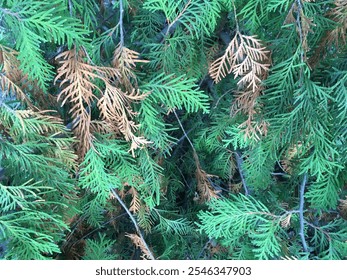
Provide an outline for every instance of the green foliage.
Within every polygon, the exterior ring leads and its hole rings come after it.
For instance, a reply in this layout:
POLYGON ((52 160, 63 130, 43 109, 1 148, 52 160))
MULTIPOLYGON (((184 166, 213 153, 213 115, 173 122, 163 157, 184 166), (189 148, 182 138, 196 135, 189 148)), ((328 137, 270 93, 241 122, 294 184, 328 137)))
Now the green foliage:
POLYGON ((20 51, 18 58, 21 62, 21 69, 28 75, 30 79, 37 80, 38 84, 43 90, 47 90, 48 82, 52 81, 54 73, 53 68, 43 57, 40 45, 49 42, 53 42, 58 45, 67 44, 69 48, 75 43, 80 44, 85 43, 83 37, 89 33, 84 30, 83 25, 77 19, 67 16, 65 5, 62 5, 62 1, 30 1, 30 3, 27 1, 11 1, 6 4, 2 1, 1 6, 3 7, 0 12, 4 15, 5 27, 16 39, 16 48, 20 51))
POLYGON ((112 247, 115 243, 116 242, 108 239, 107 238, 105 234, 99 234, 98 239, 100 240, 96 240, 88 239, 86 242, 85 255, 83 256, 83 260, 111 260, 116 259, 117 255, 111 253, 111 251, 112 247))
POLYGON ((252 250, 254 257, 258 259, 268 259, 280 256, 281 244, 277 235, 281 234, 280 222, 282 217, 273 215, 264 204, 252 198, 248 198, 242 195, 238 196, 231 196, 230 199, 224 199, 214 200, 209 203, 210 211, 200 212, 198 216, 200 220, 200 230, 206 232, 210 238, 214 238, 220 241, 223 245, 227 246, 232 250, 240 250, 244 245, 243 243, 251 242, 254 246, 252 250))
POLYGON ((202 91, 197 89, 194 83, 194 79, 187 79, 183 76, 178 77, 174 77, 174 75, 166 75, 162 73, 155 78, 150 81, 144 86, 144 90, 152 91, 150 98, 151 99, 156 102, 160 102, 166 105, 168 111, 175 109, 181 109, 185 108, 189 112, 197 112, 200 108, 204 113, 208 113, 208 102, 207 97, 202 91))
POLYGON ((85 0, 21 1, 3 0, 0 5, 0 247, 6 249, 0 255, 4 259, 125 259, 136 258, 182 259, 346 259, 347 175, 347 88, 346 7, 338 1, 228 0, 135 0, 103 1, 85 0))
POLYGON ((217 20, 221 9, 219 1, 195 0, 190 1, 182 0, 178 1, 162 0, 150 0, 145 2, 144 8, 152 12, 163 12, 171 28, 175 23, 181 25, 191 34, 193 38, 198 38, 204 33, 210 35, 214 30, 217 24, 217 20))

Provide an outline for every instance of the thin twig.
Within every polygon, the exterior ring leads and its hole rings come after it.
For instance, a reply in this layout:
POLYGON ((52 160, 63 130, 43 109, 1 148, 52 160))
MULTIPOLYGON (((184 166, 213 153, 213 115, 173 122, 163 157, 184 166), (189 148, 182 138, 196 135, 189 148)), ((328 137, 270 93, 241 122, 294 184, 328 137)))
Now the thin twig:
POLYGON ((196 153, 196 151, 193 144, 192 143, 190 139, 187 134, 187 133, 184 128, 175 110, 173 110, 173 112, 178 122, 181 129, 184 134, 185 138, 187 138, 188 141, 192 148, 195 153, 196 153))
POLYGON ((123 5, 123 0, 121 0, 119 1, 120 9, 120 17, 119 21, 120 37, 120 47, 121 49, 124 45, 124 38, 123 21, 124 10, 123 5))
POLYGON ((286 173, 276 172, 272 172, 271 175, 273 176, 277 176, 290 177, 290 175, 286 173))
POLYGON ((249 190, 247 186, 245 178, 242 167, 243 161, 241 156, 238 151, 235 152, 236 157, 236 161, 239 172, 241 179, 243 187, 245 191, 245 195, 248 196, 249 194, 249 190))
POLYGON ((123 213, 117 216, 112 218, 106 222, 104 223, 99 227, 89 232, 82 237, 78 240, 74 242, 71 246, 71 247, 82 240, 86 239, 87 237, 100 230, 108 224, 117 219, 123 217, 121 216, 127 215, 127 213, 123 213))
POLYGON ((13 12, 9 9, 5 8, 0 8, 0 12, 1 11, 5 14, 16 17, 18 21, 22 21, 22 20, 17 12, 13 12))
POLYGON ((111 192, 113 196, 114 196, 124 209, 127 213, 131 220, 139 236, 147 251, 151 260, 155 260, 155 259, 146 242, 136 221, 135 219, 125 204, 114 189, 111 189, 111 192))
POLYGON ((198 259, 200 259, 204 252, 208 247, 211 243, 212 242, 212 238, 210 238, 205 244, 204 246, 199 253, 199 254, 197 258, 198 259))
MULTIPOLYGON (((297 2, 298 8, 296 22, 297 20, 298 29, 300 38, 300 42, 301 52, 300 51, 301 64, 305 63, 304 62, 304 55, 303 42, 304 44, 303 32, 301 22, 301 13, 303 8, 302 5, 301 0, 297 0, 297 2)), ((300 86, 302 86, 303 82, 303 66, 300 66, 300 86)))
POLYGON ((84 46, 80 47, 82 48, 87 58, 89 63, 92 65, 96 65, 92 60, 87 51, 85 47, 84 46))
POLYGON ((305 219, 304 218, 304 196, 305 188, 307 181, 307 173, 305 173, 304 176, 303 180, 300 187, 300 197, 299 212, 300 226, 300 230, 299 235, 300 235, 304 251, 307 252, 308 252, 308 247, 305 239, 304 230, 305 219))
POLYGON ((216 109, 220 101, 223 97, 231 92, 231 90, 229 90, 227 91, 219 97, 217 101, 216 102, 216 103, 213 108, 214 109, 216 109))
POLYGON ((69 0, 68 3, 70 16, 72 17, 73 16, 72 13, 72 9, 73 5, 71 0, 69 0))
POLYGON ((182 179, 184 182, 187 188, 190 189, 191 188, 185 178, 184 175, 180 169, 179 167, 178 170, 182 178, 182 179))
POLYGON ((187 9, 190 4, 191 4, 191 0, 189 0, 186 4, 184 8, 182 10, 177 16, 172 23, 170 23, 167 29, 165 36, 170 32, 170 30, 180 18, 184 13, 187 9))
POLYGON ((331 241, 331 237, 329 233, 330 232, 325 231, 320 227, 306 221, 305 220, 305 224, 306 224, 311 227, 317 230, 318 230, 324 234, 329 240, 329 242, 331 241))
POLYGON ((234 11, 234 15, 236 24, 236 29, 238 33, 239 31, 239 26, 238 22, 237 13, 236 7, 234 1, 234 0, 232 2, 234 11))

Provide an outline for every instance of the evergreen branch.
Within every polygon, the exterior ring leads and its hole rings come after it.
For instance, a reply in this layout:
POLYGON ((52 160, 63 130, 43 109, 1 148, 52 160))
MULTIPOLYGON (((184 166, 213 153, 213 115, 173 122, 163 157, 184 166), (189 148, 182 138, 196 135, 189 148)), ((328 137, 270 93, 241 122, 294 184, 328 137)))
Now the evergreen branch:
POLYGON ((143 245, 144 245, 151 260, 155 260, 155 259, 146 242, 136 221, 135 219, 125 204, 114 189, 111 189, 111 192, 114 197, 120 203, 123 208, 127 213, 133 224, 141 240, 143 245))
POLYGON ((299 212, 300 224, 300 228, 299 235, 300 235, 304 251, 307 252, 308 252, 308 247, 305 239, 304 226, 305 222, 304 215, 304 196, 305 188, 307 181, 307 173, 305 173, 303 179, 303 180, 300 186, 300 197, 299 212))
POLYGON ((191 78, 187 78, 186 75, 176 76, 172 74, 165 75, 165 73, 162 73, 150 81, 142 88, 146 91, 151 92, 149 98, 157 102, 159 101, 168 108, 169 111, 173 109, 180 109, 185 108, 189 112, 196 112, 201 109, 202 109, 204 113, 208 113, 209 111, 208 97, 203 91, 196 89, 195 79, 191 78))
POLYGON ((118 1, 74 0, 0 0, 0 168, 0 258, 11 259, 126 259, 142 257, 148 259, 282 259, 344 259, 347 255, 347 199, 341 201, 346 184, 347 144, 346 40, 347 20, 347 0, 248 0, 122 0, 118 1), (125 217, 126 223, 113 222, 120 217, 125 217))
POLYGON ((169 33, 171 28, 177 23, 182 16, 187 9, 191 3, 191 0, 189 0, 180 12, 176 17, 168 26, 166 31, 165 36, 169 33))

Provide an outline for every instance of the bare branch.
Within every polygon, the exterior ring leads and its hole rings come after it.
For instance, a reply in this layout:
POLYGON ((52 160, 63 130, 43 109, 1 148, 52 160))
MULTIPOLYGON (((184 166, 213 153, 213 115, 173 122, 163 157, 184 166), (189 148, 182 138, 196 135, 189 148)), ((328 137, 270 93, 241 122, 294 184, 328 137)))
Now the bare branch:
POLYGON ((123 5, 123 0, 121 0, 119 1, 120 9, 120 17, 119 21, 120 37, 120 47, 122 48, 124 45, 124 38, 123 21, 124 10, 123 5))
POLYGON ((187 133, 184 128, 175 110, 173 110, 173 112, 178 122, 181 129, 184 134, 184 138, 182 140, 185 138, 187 138, 188 141, 194 152, 195 154, 196 152, 196 151, 190 139, 187 134, 187 133))
POLYGON ((155 260, 155 259, 146 242, 136 221, 135 219, 125 204, 114 189, 110 189, 112 194, 117 200, 121 205, 127 213, 131 220, 144 246, 145 246, 151 260, 155 260))
POLYGON ((300 235, 304 251, 307 252, 308 252, 308 247, 305 239, 304 230, 305 219, 304 218, 304 196, 305 188, 307 181, 307 173, 305 173, 304 176, 303 180, 300 187, 300 197, 299 212, 300 226, 300 230, 299 235, 300 235))
POLYGON ((242 168, 243 160, 241 156, 239 151, 236 151, 235 153, 237 166, 238 168, 242 183, 243 187, 245 191, 245 195, 248 196, 249 194, 249 190, 247 186, 243 170, 242 168))

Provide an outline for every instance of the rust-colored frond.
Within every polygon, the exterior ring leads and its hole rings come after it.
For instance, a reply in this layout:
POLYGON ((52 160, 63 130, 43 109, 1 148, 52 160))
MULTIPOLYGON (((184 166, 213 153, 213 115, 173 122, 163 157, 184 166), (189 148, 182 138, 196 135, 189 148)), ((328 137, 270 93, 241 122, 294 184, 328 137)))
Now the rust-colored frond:
POLYGON ((136 234, 126 234, 125 236, 129 237, 134 245, 138 248, 140 248, 141 252, 142 252, 142 256, 140 256, 144 259, 151 259, 151 254, 146 247, 146 246, 140 236, 136 234))
POLYGON ((202 204, 203 203, 212 199, 213 198, 219 198, 218 194, 219 192, 212 187, 210 181, 212 177, 215 177, 212 175, 208 174, 202 169, 198 166, 196 170, 197 188, 199 196, 199 200, 202 204))
POLYGON ((281 223, 281 227, 284 228, 288 228, 290 226, 292 214, 289 214, 283 218, 280 223, 281 223))
POLYGON ((131 187, 127 193, 131 195, 132 196, 132 200, 131 201, 129 210, 134 213, 137 213, 141 207, 141 203, 138 192, 137 191, 134 187, 131 187))
POLYGON ((259 141, 261 137, 262 136, 266 136, 268 131, 268 123, 263 120, 257 121, 254 120, 252 114, 249 114, 244 122, 239 125, 239 128, 241 128, 243 132, 246 139, 253 139, 257 141, 259 141))
POLYGON ((20 69, 20 63, 17 58, 18 52, 12 49, 2 45, 0 45, 0 63, 2 66, 2 70, 0 74, 0 83, 1 89, 4 94, 8 93, 12 93, 16 95, 17 99, 22 101, 29 106, 29 108, 38 110, 32 103, 28 97, 25 93, 24 89, 21 85, 25 84, 26 79, 26 75, 24 75, 20 69))
POLYGON ((268 60, 269 53, 259 40, 252 36, 243 35, 239 33, 239 38, 240 44, 238 48, 235 53, 236 60, 237 64, 232 69, 236 79, 236 77, 242 77, 238 83, 239 87, 249 89, 254 92, 258 90, 260 86, 263 76, 268 70, 269 65, 268 60))
POLYGON ((100 107, 102 117, 107 120, 118 120, 124 117, 124 114, 131 116, 137 115, 132 110, 130 106, 132 102, 136 102, 144 99, 148 94, 141 94, 139 90, 133 90, 130 94, 122 91, 120 88, 114 86, 107 82, 105 92, 104 90, 103 96, 99 99, 98 104, 99 109, 100 107))
POLYGON ((0 45, 0 62, 3 66, 2 70, 8 78, 14 81, 19 81, 23 75, 21 70, 18 68, 20 67, 20 63, 18 59, 17 58, 18 52, 10 48, 0 45))
POLYGON ((60 81, 60 86, 63 88, 57 99, 63 98, 62 105, 63 105, 68 101, 71 106, 70 112, 74 120, 74 132, 80 141, 79 151, 82 156, 88 151, 92 144, 92 135, 90 129, 91 118, 87 108, 90 108, 92 101, 96 98, 93 93, 93 90, 97 90, 102 91, 93 83, 93 79, 100 78, 96 73, 99 69, 84 62, 86 56, 84 52, 81 50, 72 49, 62 53, 55 59, 61 59, 63 60, 58 62, 62 65, 58 68, 58 73, 55 79, 55 82, 60 81))
POLYGON ((211 64, 209 69, 209 73, 211 77, 214 81, 216 83, 220 82, 226 75, 231 73, 236 61, 235 52, 235 51, 238 46, 237 36, 235 36, 229 44, 223 56, 217 59, 211 64))
POLYGON ((126 90, 131 91, 133 87, 133 82, 135 86, 137 85, 135 71, 136 63, 140 62, 144 63, 148 62, 147 60, 143 60, 139 58, 139 53, 135 51, 129 49, 119 44, 116 48, 114 52, 114 56, 112 62, 113 66, 119 70, 121 74, 121 83, 125 86, 126 90))
POLYGON ((20 87, 7 76, 4 74, 0 74, 0 84, 2 92, 6 93, 7 92, 11 92, 15 93, 16 97, 26 103, 30 108, 34 108, 34 106, 24 92, 21 87, 20 87))
POLYGON ((76 117, 81 114, 81 111, 84 111, 85 105, 89 106, 94 98, 93 90, 97 88, 95 84, 93 83, 93 79, 98 78, 97 74, 94 72, 98 69, 84 62, 85 56, 83 50, 77 51, 76 49, 72 49, 62 53, 56 59, 62 58, 63 60, 59 62, 61 65, 58 70, 58 74, 55 79, 55 83, 62 78, 64 79, 60 82, 60 86, 66 86, 61 92, 58 97, 58 100, 64 96, 62 103, 63 106, 67 100, 76 105, 71 109, 72 116, 76 117))
POLYGON ((347 1, 345 0, 335 0, 335 8, 331 10, 331 15, 334 21, 338 22, 338 26, 331 32, 331 38, 337 45, 340 39, 344 43, 346 43, 347 25, 347 1))
POLYGON ((110 133, 114 132, 114 131, 111 125, 107 122, 103 120, 99 121, 100 120, 92 120, 90 126, 91 124, 91 129, 90 129, 92 133, 110 134, 110 133))
POLYGON ((219 198, 218 193, 219 195, 219 191, 218 191, 212 187, 211 182, 211 178, 215 177, 214 175, 208 174, 201 168, 199 159, 197 154, 196 151, 193 151, 193 154, 196 166, 197 167, 195 175, 196 175, 197 183, 198 198, 199 202, 203 203, 212 199, 213 198, 219 198))
POLYGON ((258 139, 258 132, 265 133, 259 129, 263 125, 258 125, 254 122, 253 117, 256 113, 257 98, 261 95, 263 89, 262 82, 267 76, 270 64, 270 58, 269 51, 263 46, 262 42, 253 36, 242 35, 238 30, 230 43, 224 55, 213 62, 210 68, 210 75, 215 82, 218 82, 229 73, 233 73, 235 78, 239 77, 238 88, 235 101, 232 107, 232 114, 235 114, 241 111, 249 118, 240 126, 244 127, 246 136, 258 139))
POLYGON ((232 72, 234 73, 235 77, 242 77, 240 83, 245 84, 249 87, 255 88, 259 82, 261 73, 268 70, 269 64, 263 62, 268 60, 268 53, 269 53, 259 40, 252 36, 246 36, 237 31, 234 37, 229 44, 224 55, 216 60, 211 64, 209 72, 213 80, 217 83, 228 74, 232 72))
POLYGON ((137 90, 133 89, 131 93, 127 93, 123 92, 119 87, 114 86, 109 82, 107 81, 105 90, 102 97, 98 100, 98 106, 100 110, 102 118, 113 127, 114 132, 121 132, 124 136, 125 140, 132 142, 130 150, 134 157, 134 150, 146 144, 150 143, 145 138, 136 136, 134 133, 138 130, 138 125, 134 123, 132 119, 136 114, 131 107, 131 103, 134 102, 139 101, 145 98, 148 94, 142 94, 137 90))
POLYGON ((70 113, 74 119, 74 132, 80 140, 80 153, 82 157, 91 146, 92 140, 92 131, 110 131, 118 135, 123 135, 126 141, 131 141, 131 151, 134 156, 134 150, 143 145, 149 143, 143 137, 139 137, 135 135, 139 125, 134 123, 133 119, 136 114, 132 109, 131 104, 142 100, 149 94, 143 93, 130 86, 130 80, 125 80, 126 86, 120 82, 124 82, 123 75, 131 75, 135 62, 143 61, 136 58, 138 54, 123 47, 122 55, 116 59, 118 68, 114 67, 100 67, 88 64, 87 56, 85 50, 81 49, 78 51, 74 49, 65 52, 59 55, 56 59, 62 59, 58 74, 55 81, 61 80, 60 84, 63 88, 57 99, 62 99, 62 106, 67 102, 71 105, 70 113), (101 122, 92 122, 90 115, 90 108, 93 101, 97 101, 97 106, 100 111, 101 118, 101 122), (96 84, 97 80, 103 83, 105 89, 101 90, 96 84), (100 98, 93 94, 99 92, 100 98), (123 89, 129 88, 129 91, 123 89))
POLYGON ((343 219, 347 219, 347 197, 346 195, 345 199, 340 199, 338 209, 340 213, 341 216, 345 218, 343 219))

